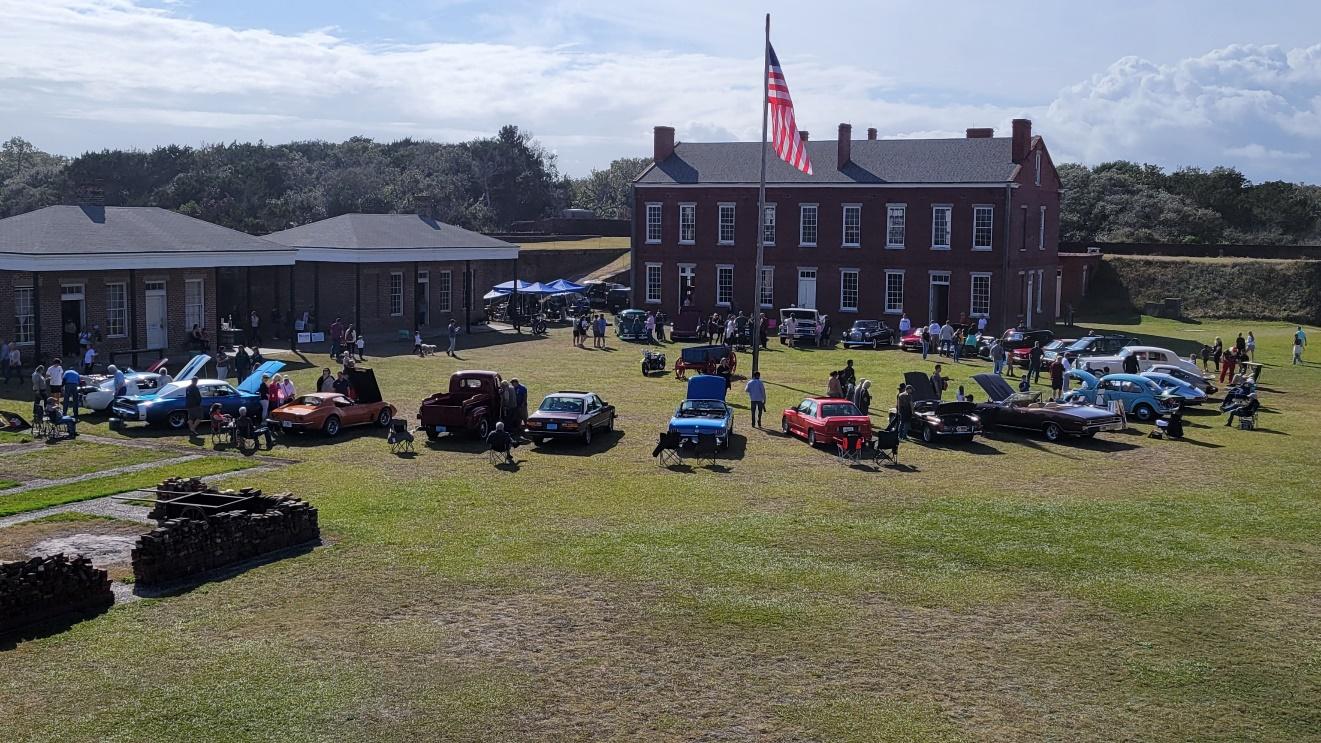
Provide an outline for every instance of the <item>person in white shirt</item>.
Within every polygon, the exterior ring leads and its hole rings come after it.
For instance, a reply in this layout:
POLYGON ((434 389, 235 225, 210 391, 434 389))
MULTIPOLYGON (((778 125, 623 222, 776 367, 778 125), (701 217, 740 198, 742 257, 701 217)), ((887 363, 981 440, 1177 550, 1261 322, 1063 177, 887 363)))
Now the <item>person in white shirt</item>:
POLYGON ((909 333, 912 328, 912 322, 905 312, 903 313, 899 322, 898 328, 901 338, 909 333))
POLYGON ((977 327, 977 331, 979 335, 983 335, 987 326, 987 316, 981 316, 978 320, 977 327))
POLYGON ((83 373, 90 374, 93 372, 94 365, 97 352, 94 346, 88 345, 84 353, 83 362, 83 373))
POLYGON ((930 325, 928 329, 930 337, 931 353, 938 353, 941 346, 941 333, 942 327, 938 321, 933 321, 930 325))
POLYGON ((947 323, 941 329, 939 337, 939 350, 942 355, 951 355, 954 333, 954 329, 952 325, 947 323))
POLYGON ((47 377, 52 390, 59 389, 63 382, 64 369, 61 360, 57 357, 47 369, 47 377))
POLYGON ((1068 392, 1070 385, 1070 378, 1067 373, 1073 368, 1073 364, 1069 358, 1061 352, 1061 359, 1064 372, 1062 392, 1068 392))

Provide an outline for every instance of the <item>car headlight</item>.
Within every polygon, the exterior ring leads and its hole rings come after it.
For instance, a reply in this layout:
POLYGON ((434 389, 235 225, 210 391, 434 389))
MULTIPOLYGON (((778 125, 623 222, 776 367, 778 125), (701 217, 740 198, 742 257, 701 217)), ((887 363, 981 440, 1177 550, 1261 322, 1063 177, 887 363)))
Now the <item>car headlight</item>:
POLYGON ((980 417, 973 415, 969 415, 969 419, 972 424, 980 424, 980 417))

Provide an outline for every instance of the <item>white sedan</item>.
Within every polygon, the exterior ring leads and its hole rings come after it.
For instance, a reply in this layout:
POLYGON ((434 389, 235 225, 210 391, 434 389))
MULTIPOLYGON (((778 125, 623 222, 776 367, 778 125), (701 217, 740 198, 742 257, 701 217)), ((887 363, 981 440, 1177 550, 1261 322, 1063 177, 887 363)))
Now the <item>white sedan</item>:
POLYGON ((1095 373, 1106 374, 1123 372, 1124 360, 1129 356, 1136 356, 1139 371, 1147 371, 1156 365, 1168 365, 1200 376, 1201 372, 1198 366, 1168 349, 1157 347, 1132 345, 1124 347, 1116 356, 1098 356, 1079 358, 1079 366, 1085 370, 1095 373))

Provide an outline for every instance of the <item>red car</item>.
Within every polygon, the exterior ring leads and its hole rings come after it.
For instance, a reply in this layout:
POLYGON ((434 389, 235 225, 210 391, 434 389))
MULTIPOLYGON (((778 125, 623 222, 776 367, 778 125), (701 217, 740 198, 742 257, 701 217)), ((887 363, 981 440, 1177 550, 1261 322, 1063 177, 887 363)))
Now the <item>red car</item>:
POLYGON ((905 351, 920 352, 921 348, 921 328, 917 328, 902 336, 899 342, 900 349, 905 351))
POLYGON ((829 443, 835 445, 845 445, 847 434, 858 433, 864 442, 872 437, 872 424, 869 416, 863 414, 853 402, 845 399, 822 397, 812 397, 804 400, 796 407, 784 410, 781 424, 783 433, 805 437, 810 445, 815 446, 820 443, 829 443))

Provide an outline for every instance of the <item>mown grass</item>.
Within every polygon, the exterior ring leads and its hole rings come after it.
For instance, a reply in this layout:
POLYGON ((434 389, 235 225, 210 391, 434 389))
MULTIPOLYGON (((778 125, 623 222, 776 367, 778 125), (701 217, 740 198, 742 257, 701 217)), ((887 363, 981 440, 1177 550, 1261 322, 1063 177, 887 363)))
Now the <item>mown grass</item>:
MULTIPOLYGON (((1030 740, 1309 739, 1321 732, 1320 531, 1315 483, 1321 392, 1319 366, 1287 366, 1288 325, 1280 323, 1182 323, 1145 319, 1122 329, 1183 351, 1207 339, 1255 329, 1265 370, 1261 431, 1239 432, 1211 413, 1189 415, 1187 442, 1150 440, 1140 431, 1058 444, 1015 434, 994 435, 972 447, 903 447, 905 471, 848 469, 802 442, 747 428, 745 402, 735 389, 737 443, 723 469, 665 470, 649 457, 654 438, 683 394, 680 382, 638 375, 639 347, 612 342, 613 351, 574 350, 563 333, 461 350, 462 359, 373 358, 385 395, 407 414, 455 368, 493 368, 525 380, 535 400, 556 389, 592 389, 619 407, 621 436, 596 441, 589 457, 572 445, 519 450, 518 470, 493 468, 468 439, 419 444, 415 459, 392 457, 379 431, 356 432, 331 445, 307 436, 276 452, 302 463, 252 476, 251 483, 314 501, 332 546, 166 600, 143 601, 8 653, 0 697, 17 740, 205 737, 215 740, 595 739, 1030 740)), ((913 354, 773 349, 762 358, 772 397, 767 424, 778 424, 778 410, 824 388, 827 373, 853 358, 883 411, 903 370, 931 368, 913 354)), ((987 367, 981 362, 945 367, 959 385, 987 367)), ((323 359, 314 357, 294 381, 309 386, 323 359)))
POLYGON ((41 449, 0 457, 0 473, 24 482, 36 479, 56 480, 118 467, 128 466, 178 456, 178 452, 165 449, 151 449, 96 443, 83 440, 64 441, 41 449))
POLYGON ((214 456, 188 461, 180 464, 149 468, 128 473, 90 479, 73 483, 34 489, 8 495, 0 495, 0 516, 7 516, 126 492, 134 489, 152 486, 169 477, 201 477, 240 470, 253 466, 250 461, 229 457, 214 456))

